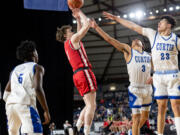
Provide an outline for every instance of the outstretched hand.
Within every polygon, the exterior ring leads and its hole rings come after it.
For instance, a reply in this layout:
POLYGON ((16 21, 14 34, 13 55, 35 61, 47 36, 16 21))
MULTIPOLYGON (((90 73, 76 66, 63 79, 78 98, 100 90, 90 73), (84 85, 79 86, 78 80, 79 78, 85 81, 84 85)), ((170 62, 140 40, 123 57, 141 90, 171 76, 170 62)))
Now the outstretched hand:
POLYGON ((107 12, 106 13, 104 10, 103 15, 106 19, 115 20, 115 18, 116 16, 107 12))
POLYGON ((91 20, 90 18, 90 27, 94 29, 98 26, 95 20, 94 19, 93 17, 91 20))

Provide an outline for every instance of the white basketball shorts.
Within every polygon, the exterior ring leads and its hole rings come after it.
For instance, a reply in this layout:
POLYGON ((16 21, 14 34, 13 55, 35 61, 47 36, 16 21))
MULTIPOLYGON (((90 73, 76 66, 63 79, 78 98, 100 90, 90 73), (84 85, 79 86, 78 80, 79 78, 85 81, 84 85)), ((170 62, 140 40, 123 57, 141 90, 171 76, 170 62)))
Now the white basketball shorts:
POLYGON ((19 135, 19 131, 21 126, 21 133, 24 134, 35 134, 42 135, 43 130, 42 127, 41 121, 37 110, 36 108, 31 106, 19 104, 10 104, 6 105, 6 113, 8 121, 8 129, 9 135, 19 135))
POLYGON ((135 114, 141 113, 141 111, 150 111, 150 107, 152 103, 152 91, 153 93, 152 87, 153 86, 149 85, 142 87, 143 86, 139 87, 131 86, 131 85, 128 87, 129 91, 129 105, 132 110, 132 113, 135 114))
POLYGON ((155 99, 180 99, 180 72, 178 71, 169 71, 167 72, 155 72, 153 76, 153 80, 154 90, 155 91, 154 95, 155 99))

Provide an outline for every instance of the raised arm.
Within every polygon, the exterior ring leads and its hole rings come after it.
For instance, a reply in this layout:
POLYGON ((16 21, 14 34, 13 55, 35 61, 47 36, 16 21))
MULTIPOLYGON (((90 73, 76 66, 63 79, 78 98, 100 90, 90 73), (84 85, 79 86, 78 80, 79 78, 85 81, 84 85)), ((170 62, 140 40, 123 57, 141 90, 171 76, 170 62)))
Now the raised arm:
POLYGON ((35 69, 36 73, 35 71, 34 81, 34 85, 38 101, 39 101, 44 111, 44 115, 45 121, 43 124, 48 124, 50 121, 50 116, 48 106, 46 100, 44 91, 42 85, 43 85, 43 81, 44 69, 42 66, 38 65, 36 65, 35 69))
POLYGON ((123 52, 125 56, 125 58, 128 62, 128 60, 127 60, 131 53, 131 49, 130 46, 124 43, 122 43, 117 40, 113 38, 105 32, 99 27, 95 21, 96 20, 91 20, 91 27, 93 28, 98 32, 100 36, 104 38, 104 40, 111 44, 112 45, 119 51, 123 52))
POLYGON ((80 21, 82 22, 82 26, 80 30, 72 36, 71 40, 73 44, 75 44, 79 43, 81 39, 85 36, 88 31, 90 27, 89 22, 87 18, 79 8, 76 12, 77 12, 77 13, 80 17, 80 21))
POLYGON ((132 22, 121 18, 106 12, 103 12, 103 14, 105 18, 110 19, 116 21, 122 25, 134 31, 135 31, 140 34, 143 35, 143 27, 141 27, 141 26, 136 24, 132 22))
POLYGON ((77 32, 79 32, 82 27, 81 20, 79 15, 77 11, 79 9, 74 9, 72 10, 73 14, 72 14, 75 19, 76 19, 77 23, 77 32))
POLYGON ((79 32, 81 30, 82 26, 81 21, 79 16, 76 20, 77 22, 77 32, 79 32))

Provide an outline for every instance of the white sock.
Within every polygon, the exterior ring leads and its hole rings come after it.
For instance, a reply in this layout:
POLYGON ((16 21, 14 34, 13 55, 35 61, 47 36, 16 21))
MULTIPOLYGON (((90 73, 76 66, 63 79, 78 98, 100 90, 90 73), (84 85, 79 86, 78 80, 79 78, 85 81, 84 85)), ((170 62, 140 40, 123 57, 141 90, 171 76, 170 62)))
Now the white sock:
POLYGON ((79 118, 76 124, 76 126, 78 130, 79 132, 83 124, 83 120, 82 122, 79 118))
POLYGON ((84 128, 84 133, 85 135, 89 135, 90 131, 90 126, 89 125, 85 125, 84 128))
POLYGON ((180 117, 175 117, 175 123, 177 134, 178 135, 180 135, 180 117))

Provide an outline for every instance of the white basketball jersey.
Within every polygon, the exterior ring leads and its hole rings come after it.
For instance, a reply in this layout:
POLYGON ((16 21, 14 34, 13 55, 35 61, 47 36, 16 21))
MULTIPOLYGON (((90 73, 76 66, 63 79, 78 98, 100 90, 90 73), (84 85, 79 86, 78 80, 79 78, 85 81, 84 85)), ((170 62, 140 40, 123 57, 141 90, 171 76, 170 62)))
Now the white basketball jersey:
POLYGON ((12 71, 10 79, 11 87, 11 93, 8 98, 7 100, 7 104, 15 103, 20 104, 31 105, 36 106, 36 93, 34 88, 33 85, 34 76, 35 68, 36 63, 32 62, 29 62, 16 66, 14 70, 12 71))
POLYGON ((133 49, 131 49, 131 59, 129 63, 127 63, 127 67, 129 76, 129 80, 132 86, 135 85, 142 85, 146 84, 147 79, 149 79, 151 70, 151 57, 148 53, 144 51, 141 53, 133 49))
POLYGON ((161 71, 161 72, 165 71, 178 70, 178 57, 177 40, 178 39, 177 36, 173 33, 171 33, 171 35, 167 37, 164 37, 162 36, 157 32, 154 38, 154 40, 152 48, 152 57, 154 69, 154 71, 161 71))

